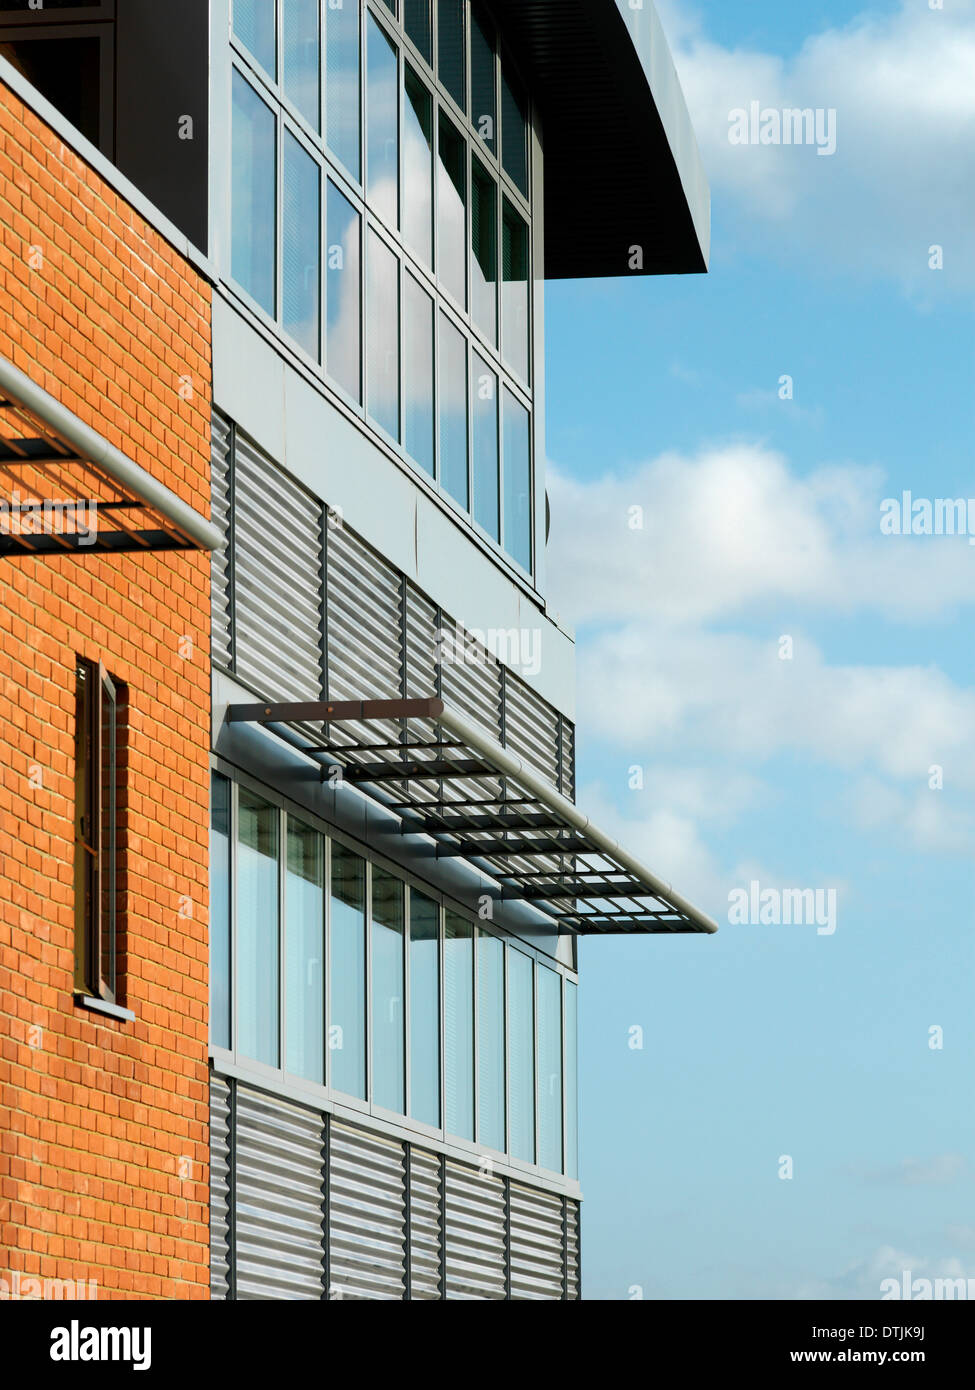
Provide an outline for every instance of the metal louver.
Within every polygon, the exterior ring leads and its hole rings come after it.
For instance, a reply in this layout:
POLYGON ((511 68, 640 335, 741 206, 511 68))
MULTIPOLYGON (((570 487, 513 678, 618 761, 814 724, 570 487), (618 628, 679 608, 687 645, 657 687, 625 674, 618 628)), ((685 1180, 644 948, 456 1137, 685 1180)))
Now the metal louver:
POLYGON ((219 530, 224 538, 224 546, 212 553, 211 561, 212 657, 214 663, 228 669, 232 661, 231 559, 231 469, 232 431, 229 422, 213 411, 211 425, 211 521, 219 530))
POLYGON ((561 1299, 563 1295, 563 1204, 561 1198, 512 1182, 509 1189, 510 1221, 511 1297, 518 1299, 561 1299))
POLYGON ((411 1299, 416 1300, 440 1299, 442 1274, 442 1227, 440 1205, 441 1161, 435 1156, 413 1147, 410 1156, 410 1259, 411 1299))
POLYGON ((446 1164, 445 1207, 446 1245, 445 1255, 446 1277, 446 1295, 448 1299, 504 1299, 506 1295, 505 1186, 502 1179, 483 1175, 477 1170, 448 1160, 446 1164))
POLYGON ((330 1297, 358 1299, 403 1299, 405 1295, 405 1255, 406 1249, 403 1145, 363 1130, 333 1120, 329 1139, 330 1297))
POLYGON ((309 689, 320 692, 323 642, 322 505, 294 483, 249 441, 237 436, 234 475, 235 528, 236 668, 239 677, 269 698, 303 698, 309 689))
POLYGON ((559 714, 518 678, 510 678, 506 681, 505 728, 505 745, 532 766, 557 789, 560 783, 559 714))
POLYGON ((580 1207, 578 1203, 570 1200, 567 1205, 566 1278, 566 1293, 569 1300, 577 1300, 581 1298, 580 1249, 580 1207))
POLYGON ((235 1199, 236 1282, 238 1299, 320 1299, 323 1294, 323 1240, 324 1236, 322 1166, 323 1135, 321 1114, 239 1085, 236 1091, 235 1199))
POLYGON ((211 1073, 210 1080, 210 1280, 211 1300, 227 1300, 230 1296, 230 1242, 231 1158, 230 1091, 227 1081, 211 1073))

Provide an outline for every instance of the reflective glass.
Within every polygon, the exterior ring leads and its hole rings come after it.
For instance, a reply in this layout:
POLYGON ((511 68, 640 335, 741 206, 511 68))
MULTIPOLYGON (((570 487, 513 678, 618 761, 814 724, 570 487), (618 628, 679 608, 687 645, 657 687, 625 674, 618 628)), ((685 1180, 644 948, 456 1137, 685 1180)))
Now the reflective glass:
POLYGON ((319 33, 319 0, 283 0, 283 81, 285 94, 309 124, 318 132, 320 124, 320 56, 319 33))
POLYGON ((460 305, 466 307, 466 227, 467 181, 466 171, 467 145, 448 119, 441 114, 439 126, 437 195, 438 199, 438 234, 437 269, 439 281, 454 297, 460 305))
POLYGON ((467 107, 466 97, 465 16, 466 0, 438 0, 438 74, 440 81, 459 106, 466 111, 467 107))
POLYGON ((444 975, 446 1129, 451 1135, 470 1140, 474 1138, 473 986, 473 926, 449 911, 446 915, 444 975))
POLYGON ((411 1113, 414 1119, 434 1127, 440 1127, 439 909, 438 905, 415 890, 411 890, 410 899, 410 1081, 411 1113))
POLYGON ((468 408, 467 361, 467 340, 441 312, 440 321, 439 419, 440 425, 440 480, 443 487, 465 510, 469 509, 468 448, 467 412, 468 408))
POLYGON ((404 906, 405 892, 403 882, 377 866, 372 867, 372 929, 371 952, 372 987, 372 1100, 378 1106, 401 1114, 405 1109, 404 906))
POLYGON ((503 461, 504 483, 504 548, 514 560, 530 573, 532 565, 532 533, 530 423, 528 413, 506 388, 504 394, 504 444, 503 461))
POLYGON ((320 168, 290 133, 286 130, 284 147, 283 286, 283 326, 293 339, 317 362, 320 355, 320 168))
POLYGON ((500 540, 498 380, 494 371, 475 353, 473 359, 473 513, 475 521, 496 541, 500 540))
POLYGON ((231 257, 233 277, 270 316, 275 314, 275 187, 276 181, 275 116, 235 68, 232 81, 232 240, 231 257))
POLYGON ((367 325, 366 334, 368 410, 375 421, 394 439, 399 439, 400 384, 399 371, 399 261, 376 233, 370 229, 367 262, 367 325))
POLYGON ((505 1021, 504 996, 504 946, 498 938, 479 930, 477 942, 477 992, 478 1142, 492 1149, 503 1152, 505 1148, 505 1021))
POLYGON ((231 1048, 230 942, 230 781, 219 774, 213 774, 211 785, 210 881, 210 1035, 213 1046, 227 1049, 231 1048))
POLYGON ((561 979, 557 973, 543 966, 538 967, 538 1073, 539 1165, 554 1172, 562 1171, 562 1046, 561 979))
POLYGON ((331 850, 331 891, 329 1025, 328 1041, 331 1073, 331 1089, 365 1100, 366 1071, 365 883, 365 862, 334 841, 331 850))
POLYGON ((566 1105, 566 1174, 571 1178, 578 1180, 578 1077, 577 1000, 578 986, 566 980, 565 989, 565 1043, 566 1047, 565 1070, 566 1105))
POLYGON ((433 154, 432 98, 430 92, 408 65, 405 70, 404 139, 404 237, 411 250, 428 267, 432 268, 433 206, 432 194, 433 154))
POLYGON ((287 839, 287 868, 285 892, 286 1071, 319 1084, 324 1084, 324 941, 325 919, 324 886, 324 841, 319 833, 289 817, 287 839))
POLYGON ((278 810, 241 786, 239 793, 237 869, 237 983, 238 1049, 243 1056, 276 1068, 279 1064, 279 987, 278 810))
POLYGON ((361 317, 360 296, 361 220, 357 211, 330 180, 327 191, 327 335, 326 362, 328 375, 357 401, 361 401, 361 317))
POLYGON ((509 177, 523 195, 528 198, 528 132, 526 106, 519 82, 503 62, 501 92, 502 114, 502 164, 509 177))
POLYGON ((471 121, 486 146, 495 154, 497 146, 496 129, 497 122, 496 64, 492 26, 480 6, 476 3, 472 10, 471 49, 471 82, 472 94, 471 121))
POLYGON ((326 129, 328 146, 357 181, 360 176, 360 88, 359 57, 360 53, 359 0, 341 0, 337 6, 331 1, 326 7, 326 129))
POLYGON ((234 0, 233 9, 234 34, 273 80, 276 76, 276 21, 274 0, 234 0))
POLYGON ((505 360, 524 381, 530 381, 529 360, 529 262, 527 225, 505 198, 503 212, 502 242, 503 277, 502 296, 502 350, 505 360))
POLYGON ((390 228, 398 228, 399 132, 397 58, 395 49, 371 13, 368 22, 367 47, 367 192, 374 209, 390 228))
POLYGON ((534 1004, 532 960, 519 951, 510 949, 508 966, 508 1060, 510 1133, 510 1150, 513 1157, 533 1164, 535 1160, 534 1004))
POLYGON ((404 350, 406 437, 406 449, 415 462, 432 477, 434 473, 434 302, 410 273, 405 278, 405 339, 404 350))

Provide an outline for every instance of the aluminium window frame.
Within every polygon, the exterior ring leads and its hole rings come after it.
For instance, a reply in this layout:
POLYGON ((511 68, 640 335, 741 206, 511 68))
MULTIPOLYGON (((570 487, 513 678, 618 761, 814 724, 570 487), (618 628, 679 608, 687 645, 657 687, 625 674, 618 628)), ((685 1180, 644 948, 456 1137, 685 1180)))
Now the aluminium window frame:
POLYGON ((538 971, 542 965, 560 978, 563 1067, 566 982, 578 984, 578 973, 490 921, 480 921, 475 911, 320 817, 214 753, 209 768, 230 781, 231 870, 230 899, 231 922, 231 1046, 228 1050, 209 1043, 209 1056, 216 1070, 352 1121, 368 1121, 385 1134, 412 1142, 425 1142, 459 1160, 478 1163, 488 1157, 497 1170, 531 1181, 547 1180, 553 1190, 577 1189, 579 1182, 565 1171, 566 1085, 562 1077, 563 1172, 541 1166, 539 1159, 538 971), (404 1026, 404 1114, 387 1110, 372 1101, 372 867, 384 869, 405 885, 404 960, 405 1019, 409 996, 410 895, 413 889, 438 905, 438 973, 440 1127, 431 1126, 410 1116, 410 1031, 404 1026), (239 787, 256 794, 278 812, 278 951, 279 971, 278 1068, 243 1056, 238 1050, 237 931, 237 867, 239 787), (282 855, 289 817, 324 836, 325 891, 324 1086, 287 1072, 285 968, 285 867, 282 855), (332 968, 331 896, 332 847, 337 842, 365 862, 365 1100, 333 1088, 329 1039, 332 968), (472 959, 472 1030, 473 1140, 455 1135, 446 1128, 446 1065, 445 916, 448 911, 470 924, 472 959), (499 939, 504 949, 503 982, 504 1117, 506 1152, 499 1152, 478 1141, 478 930, 499 939), (509 953, 513 949, 529 959, 532 969, 533 1028, 532 1089, 534 1116, 533 1160, 529 1162, 511 1154, 510 1100, 509 953))
POLYGON ((83 872, 75 874, 76 999, 88 999, 117 1008, 119 988, 118 909, 121 856, 119 842, 119 757, 118 718, 119 690, 103 664, 79 657, 76 661, 76 689, 75 856, 84 855, 83 872), (106 768, 105 729, 106 710, 110 711, 111 745, 106 768), (76 804, 83 776, 83 812, 76 804), (106 774, 110 793, 105 806, 106 774), (81 689, 82 671, 84 675, 84 694, 81 689))
MULTIPOLYGON (((394 15, 382 0, 356 0, 359 6, 359 179, 354 178, 328 146, 326 119, 327 96, 324 69, 327 39, 328 0, 319 0, 319 128, 316 132, 284 91, 283 6, 276 0, 276 72, 268 74, 234 33, 232 4, 227 6, 230 80, 227 93, 226 129, 232 141, 232 76, 237 71, 270 110, 275 123, 275 185, 274 314, 269 314, 233 276, 229 266, 223 278, 229 289, 273 336, 367 428, 435 497, 486 545, 490 554, 533 588, 539 581, 535 417, 538 402, 533 384, 536 367, 534 281, 535 243, 533 211, 535 114, 530 89, 512 58, 490 5, 481 6, 493 25, 497 149, 493 153, 406 34, 401 15, 394 15), (283 193, 284 137, 286 129, 319 167, 319 352, 316 360, 288 333, 283 324, 283 193), (328 372, 328 185, 331 181, 359 216, 359 400, 354 399, 328 372), (375 231, 397 259, 399 296, 399 434, 394 439, 368 411, 367 258, 370 230, 375 231), (368 22, 370 15, 394 47, 397 63, 397 93, 399 205, 396 228, 391 228, 374 211, 366 190, 368 22), (414 459, 406 446, 405 277, 409 273, 434 301, 433 477, 414 459), (441 483, 439 411, 440 310, 446 313, 466 341, 468 388, 468 508, 461 506, 441 483), (403 157, 407 62, 431 97, 431 211, 434 266, 427 267, 406 241, 402 228, 406 162, 403 157), (438 183, 440 112, 451 121, 465 147, 465 306, 460 306, 438 278, 439 246, 438 183), (504 548, 504 444, 501 411, 505 387, 529 414, 530 456, 530 563, 527 569, 504 548), (498 376, 498 462, 499 536, 495 537, 474 518, 473 355, 476 351, 498 376), (475 325, 472 309, 471 189, 475 157, 496 182, 496 343, 475 325), (525 223, 527 258, 527 381, 506 358, 503 325, 503 218, 506 198, 525 223), (501 160, 501 63, 507 63, 518 78, 526 103, 529 198, 525 197, 505 171, 501 160)), ((465 45, 467 105, 471 104, 471 26, 467 23, 465 45)), ((437 4, 431 6, 434 63, 438 53, 437 4)), ((227 180, 227 226, 232 231, 232 186, 227 180)))

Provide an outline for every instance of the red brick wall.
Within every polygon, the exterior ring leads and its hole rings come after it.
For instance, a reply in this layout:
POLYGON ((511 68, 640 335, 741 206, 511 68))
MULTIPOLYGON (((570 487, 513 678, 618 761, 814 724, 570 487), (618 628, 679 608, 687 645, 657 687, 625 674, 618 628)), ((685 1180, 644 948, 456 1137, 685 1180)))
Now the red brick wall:
MULTIPOLYGON (((209 718, 209 558, 197 552, 152 556, 0 559, 0 1277, 97 1280, 99 1297, 208 1297, 207 1110, 207 830, 209 718), (128 780, 125 795, 125 1002, 136 1022, 111 1020, 74 1005, 73 881, 74 674, 77 656, 100 662, 129 689, 128 780)), ((205 515, 209 504, 210 292, 199 274, 7 88, 0 83, 0 353, 205 515)))

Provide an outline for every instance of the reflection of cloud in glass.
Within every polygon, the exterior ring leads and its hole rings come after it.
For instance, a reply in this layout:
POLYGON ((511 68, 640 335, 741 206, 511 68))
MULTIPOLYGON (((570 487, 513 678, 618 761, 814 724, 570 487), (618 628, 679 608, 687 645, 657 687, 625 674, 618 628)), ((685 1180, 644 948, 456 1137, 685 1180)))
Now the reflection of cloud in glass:
POLYGON ((393 438, 399 439, 399 327, 398 260, 374 231, 370 231, 367 258, 367 318, 366 334, 368 410, 377 423, 393 438))
POLYGON ((380 216, 394 229, 398 224, 398 124, 399 102, 396 52, 375 19, 370 14, 367 47, 367 188, 370 201, 380 216))
POLYGON ((434 473, 433 320, 433 302, 411 275, 407 275, 405 283, 405 356, 404 360, 405 380, 406 447, 409 454, 431 477, 434 473))
POLYGON ((327 373, 357 401, 361 399, 360 365, 361 320, 360 299, 360 221, 358 213, 334 185, 328 183, 327 201, 327 373))
POLYGON ((354 2, 328 9, 326 31, 326 98, 327 142, 333 153, 358 180, 360 170, 359 135, 359 3, 354 2))

